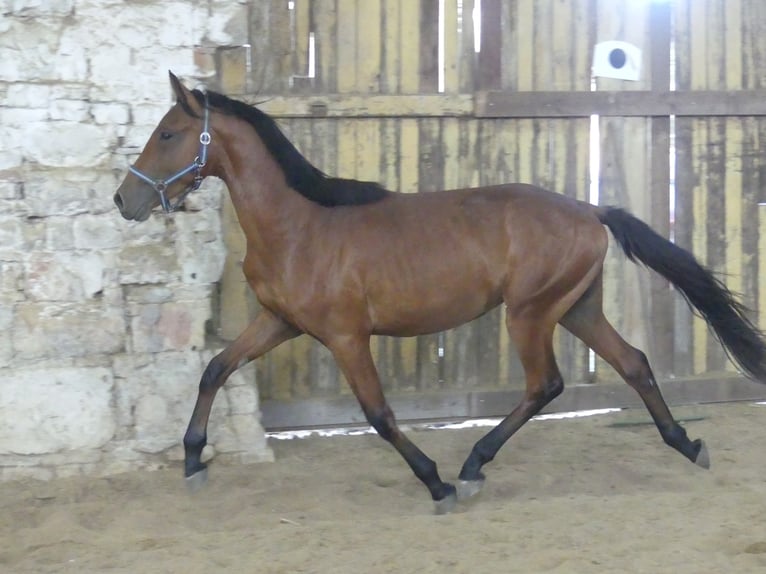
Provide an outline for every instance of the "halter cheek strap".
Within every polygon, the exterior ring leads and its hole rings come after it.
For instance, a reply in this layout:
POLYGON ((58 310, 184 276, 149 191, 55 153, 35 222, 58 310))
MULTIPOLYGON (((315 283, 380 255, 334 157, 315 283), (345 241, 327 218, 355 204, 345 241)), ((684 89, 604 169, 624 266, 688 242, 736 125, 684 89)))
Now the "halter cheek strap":
POLYGON ((208 147, 211 142, 211 136, 209 132, 209 109, 207 99, 207 94, 205 94, 205 100, 203 129, 199 137, 200 146, 198 155, 194 158, 193 162, 169 177, 162 179, 155 179, 144 173, 134 166, 128 168, 130 172, 154 188, 159 197, 161 206, 166 214, 177 210, 182 204, 188 194, 198 189, 204 178, 201 173, 202 168, 206 165, 207 159, 208 147), (169 185, 191 172, 196 172, 193 181, 178 197, 175 202, 171 204, 165 193, 169 185))

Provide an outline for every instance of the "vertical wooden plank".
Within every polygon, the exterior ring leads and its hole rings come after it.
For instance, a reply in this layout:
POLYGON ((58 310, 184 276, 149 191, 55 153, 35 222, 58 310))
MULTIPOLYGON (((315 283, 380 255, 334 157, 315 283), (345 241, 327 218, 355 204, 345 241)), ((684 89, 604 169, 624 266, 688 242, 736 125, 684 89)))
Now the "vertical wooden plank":
POLYGON ((357 87, 357 7, 359 3, 355 0, 336 0, 337 4, 337 34, 336 38, 337 46, 336 60, 337 72, 337 92, 342 93, 354 92, 357 87))
POLYGON ((688 14, 689 20, 687 26, 688 33, 690 38, 690 55, 689 59, 690 71, 690 89, 703 89, 708 86, 707 75, 708 69, 706 65, 707 55, 708 34, 707 23, 707 1, 690 3, 688 7, 688 14))
POLYGON ((728 118, 725 122, 725 171, 722 191, 725 195, 725 269, 727 286, 733 291, 742 292, 743 253, 742 246, 742 235, 743 205, 742 200, 743 178, 742 160, 743 156, 743 133, 741 120, 734 118, 728 118))
POLYGON ((337 136, 337 146, 338 176, 346 178, 356 178, 357 158, 356 150, 357 142, 356 133, 357 121, 353 119, 338 119, 337 136))
POLYGON ((305 76, 308 74, 310 19, 311 13, 309 0, 295 0, 294 5, 292 18, 294 23, 293 30, 293 73, 299 76, 305 76))
POLYGON ((444 43, 444 89, 445 93, 457 93, 459 89, 459 79, 458 75, 459 65, 460 34, 458 32, 458 0, 444 0, 444 29, 443 33, 444 43))
POLYGON ((218 47, 215 54, 217 82, 219 89, 224 93, 232 95, 237 94, 243 94, 246 90, 248 79, 248 75, 246 64, 248 54, 242 46, 235 47, 218 47))
POLYGON ((402 9, 401 0, 384 0, 382 8, 383 28, 382 53, 381 93, 394 94, 400 92, 401 59, 401 13, 402 9))
POLYGON ((399 124, 399 119, 386 118, 379 121, 380 128, 379 157, 379 173, 377 178, 383 187, 390 190, 396 190, 400 189, 399 172, 397 153, 400 133, 398 128, 399 124))
POLYGON ((478 88, 482 90, 497 89, 501 87, 501 80, 503 75, 502 64, 502 27, 501 29, 502 0, 482 0, 481 9, 481 48, 478 58, 478 88))
POLYGON ((535 14, 534 8, 535 4, 535 0, 519 0, 517 3, 517 13, 516 22, 518 22, 518 26, 516 31, 517 43, 515 51, 517 55, 516 58, 517 67, 516 72, 516 87, 518 91, 529 91, 534 89, 534 67, 533 63, 534 59, 533 51, 534 41, 534 25, 530 24, 534 22, 535 14))
POLYGON ((419 49, 420 58, 419 62, 420 78, 419 93, 436 93, 438 89, 438 67, 439 63, 438 56, 438 30, 439 0, 419 0, 420 8, 419 31, 418 36, 420 40, 419 49))
POLYGON ((454 189, 465 186, 464 182, 460 179, 461 165, 460 149, 461 137, 459 120, 456 118, 443 118, 441 122, 442 150, 444 171, 443 175, 444 189, 454 189))
MULTIPOLYGON (((726 118, 724 128, 725 132, 725 171, 722 191, 725 197, 724 247, 726 280, 727 286, 734 292, 743 293, 746 268, 744 247, 745 243, 744 212, 746 208, 743 201, 745 197, 743 171, 743 159, 745 151, 744 130, 748 124, 747 120, 736 118, 726 118)), ((725 22, 724 27, 723 58, 724 70, 723 87, 728 90, 741 90, 743 85, 743 50, 748 48, 743 43, 742 0, 731 0, 726 2, 724 12, 725 22)), ((735 365, 722 357, 722 367, 727 370, 733 370, 735 365)))
POLYGON ((738 90, 743 88, 743 51, 744 47, 742 9, 742 0, 726 0, 723 12, 724 16, 724 47, 725 51, 724 70, 725 79, 724 84, 727 90, 738 90))
MULTIPOLYGON (((681 247, 694 252, 693 229, 694 225, 694 191, 696 176, 694 170, 693 133, 694 127, 690 118, 676 118, 675 140, 676 144, 676 175, 675 179, 676 195, 673 231, 674 242, 681 247)), ((677 377, 691 375, 693 371, 693 320, 691 312, 682 297, 678 296, 674 298, 673 310, 674 333, 673 346, 673 372, 677 377)), ((699 252, 694 254, 699 257, 699 252)))
POLYGON ((520 182, 525 183, 532 183, 534 179, 532 165, 532 156, 531 151, 533 146, 534 134, 534 120, 528 119, 516 120, 516 135, 518 143, 518 155, 517 168, 520 182))
MULTIPOLYGON (((675 175, 675 208, 673 226, 674 243, 685 249, 694 251, 693 231, 694 227, 694 189, 697 182, 697 175, 694 170, 694 122, 691 118, 675 117, 675 148, 676 152, 675 175)), ((673 299, 673 321, 674 325, 673 346, 673 372, 677 377, 691 375, 694 371, 694 318, 685 301, 679 295, 673 299)), ((690 2, 683 1, 672 4, 674 26, 673 28, 676 60, 675 73, 675 82, 677 90, 689 90, 692 86, 692 40, 690 2)))
POLYGON ((547 90, 552 89, 554 51, 551 45, 556 42, 553 37, 554 23, 552 12, 552 2, 535 2, 533 10, 533 41, 529 55, 529 61, 532 71, 532 87, 536 90, 547 90))
POLYGON ((281 93, 288 89, 293 70, 290 17, 287 3, 275 0, 266 0, 250 5, 250 36, 254 64, 252 69, 253 87, 259 93, 281 93))
MULTIPOLYGON (((704 225, 706 240, 706 265, 718 272, 724 272, 726 267, 726 212, 727 196, 725 191, 726 157, 726 120, 719 118, 707 119, 707 132, 706 153, 701 160, 706 163, 707 177, 702 181, 706 198, 706 217, 696 220, 697 225, 704 225)), ((706 88, 722 90, 726 89, 726 47, 725 43, 726 27, 725 14, 727 10, 723 0, 708 0, 705 11, 707 34, 705 58, 704 64, 706 68, 706 88)), ((720 372, 726 368, 728 362, 724 352, 717 340, 701 320, 697 318, 699 338, 698 348, 705 357, 698 357, 699 365, 703 371, 720 372)))
MULTIPOLYGON (((708 175, 707 168, 707 162, 703 159, 708 146, 707 121, 702 119, 693 119, 692 124, 692 172, 696 174, 697 180, 692 189, 692 209, 694 225, 692 229, 692 250, 695 255, 703 264, 707 264, 708 258, 708 246, 706 229, 704 223, 708 217, 707 190, 704 186, 705 179, 708 175)), ((703 321, 695 316, 692 327, 692 347, 693 373, 697 374, 706 371, 707 328, 703 321)))
POLYGON ((422 42, 421 35, 421 17, 422 3, 414 0, 401 0, 400 11, 400 75, 400 92, 408 94, 420 93, 420 71, 422 67, 420 47, 422 42))
MULTIPOLYGON (((727 157, 726 126, 727 120, 718 118, 708 120, 708 132, 707 153, 704 159, 707 165, 707 177, 704 182, 705 188, 707 209, 705 221, 706 225, 707 251, 706 263, 710 268, 719 273, 725 272, 727 263, 726 258, 727 243, 726 230, 726 217, 727 205, 733 198, 728 197, 725 189, 727 157)), ((704 371, 721 372, 727 368, 728 361, 724 351, 717 339, 704 325, 706 345, 704 371)))
POLYGON ((574 23, 573 10, 575 2, 571 0, 557 0, 553 5, 550 16, 551 37, 551 69, 549 89, 556 90, 566 90, 573 89, 573 83, 578 71, 575 60, 576 53, 573 49, 573 27, 574 23))
MULTIPOLYGON (((766 206, 756 206, 765 196, 763 191, 766 187, 766 160, 762 151, 766 145, 766 117, 745 119, 742 156, 743 192, 743 272, 742 291, 745 304, 753 310, 752 317, 763 331, 766 327, 766 206)), ((742 67, 742 88, 747 89, 762 88, 766 82, 766 8, 765 4, 756 0, 743 0, 742 5, 742 67)))
POLYGON ((382 66, 381 51, 381 0, 367 0, 356 3, 356 93, 379 93, 381 72, 382 66))
POLYGON ((573 0, 575 6, 573 11, 572 32, 573 73, 572 84, 574 90, 590 91, 591 87, 592 48, 597 40, 596 0, 573 0))
POLYGON ((356 142, 355 151, 356 155, 355 166, 355 178, 368 181, 379 181, 381 172, 380 162, 381 152, 381 120, 372 118, 353 119, 355 130, 356 142))
POLYGON ((763 280, 764 270, 766 270, 766 208, 762 206, 757 210, 758 216, 758 268, 760 273, 761 279, 759 283, 758 298, 758 304, 756 318, 758 325, 761 330, 766 330, 766 281, 763 280))
POLYGON ((527 25, 526 22, 519 22, 516 2, 502 2, 502 9, 500 13, 501 47, 501 64, 502 78, 500 87, 504 90, 515 91, 518 89, 517 80, 518 58, 517 49, 519 28, 527 25))
POLYGON ((337 63, 337 13, 335 0, 326 0, 322 2, 310 2, 311 16, 315 37, 316 74, 315 85, 317 89, 329 93, 337 92, 337 74, 338 70, 337 63))
POLYGON ((408 193, 417 192, 419 185, 419 168, 420 158, 419 154, 420 144, 418 120, 403 118, 399 122, 399 151, 398 155, 399 165, 399 174, 398 172, 399 186, 398 191, 408 193))
POLYGON ((759 295, 762 283, 766 283, 766 276, 759 281, 759 211, 763 211, 764 207, 757 208, 760 192, 763 188, 760 175, 763 170, 762 155, 759 150, 759 129, 761 125, 766 124, 765 118, 742 118, 742 127, 741 178, 742 200, 741 226, 742 240, 741 250, 742 254, 741 278, 739 289, 744 303, 753 313, 753 318, 757 320, 758 307, 761 305, 759 295))
MULTIPOLYGON (((670 117, 656 118, 650 118, 651 141, 649 165, 651 176, 649 182, 652 200, 649 206, 649 225, 664 237, 670 238, 670 117)), ((657 378, 665 378, 673 373, 673 322, 674 294, 668 282, 656 273, 649 275, 650 293, 649 323, 652 335, 651 339, 654 345, 652 367, 657 378)), ((650 7, 650 25, 651 43, 649 56, 652 88, 655 91, 667 90, 670 86, 671 34, 671 8, 669 3, 652 3, 650 7)))
MULTIPOLYGON (((459 118, 456 123, 458 145, 457 158, 458 166, 457 187, 478 187, 480 184, 481 163, 482 159, 481 151, 477 142, 480 122, 473 119, 469 119, 459 118)), ((498 133, 498 137, 502 137, 502 130, 498 133)), ((500 165, 497 170, 503 169, 500 165)))
POLYGON ((475 0, 463 0, 462 7, 461 21, 462 25, 459 38, 458 86, 458 90, 462 93, 472 93, 476 85, 476 77, 478 70, 478 57, 475 51, 474 22, 474 10, 475 0))

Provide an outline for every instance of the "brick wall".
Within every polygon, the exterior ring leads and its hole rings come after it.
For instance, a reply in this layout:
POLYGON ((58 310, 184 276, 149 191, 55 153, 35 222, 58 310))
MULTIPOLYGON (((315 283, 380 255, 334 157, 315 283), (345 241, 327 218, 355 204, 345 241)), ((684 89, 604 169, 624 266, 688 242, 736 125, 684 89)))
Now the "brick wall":
MULTIPOLYGON (((217 350, 206 344, 206 329, 225 256, 220 213, 221 185, 209 180, 187 203, 189 211, 168 217, 158 213, 142 224, 123 221, 111 199, 128 166, 172 101, 166 71, 171 69, 193 86, 214 78, 212 51, 217 47, 239 45, 247 41, 247 2, 207 0, 12 0, 3 2, 0 23, 0 479, 33 476, 42 478, 87 472, 100 474, 142 467, 156 467, 182 457, 180 440, 192 408, 201 371, 217 350)), ((247 460, 269 460, 271 456, 258 420, 258 401, 251 370, 234 376, 218 396, 211 420, 210 441, 216 453, 231 453, 247 460)))

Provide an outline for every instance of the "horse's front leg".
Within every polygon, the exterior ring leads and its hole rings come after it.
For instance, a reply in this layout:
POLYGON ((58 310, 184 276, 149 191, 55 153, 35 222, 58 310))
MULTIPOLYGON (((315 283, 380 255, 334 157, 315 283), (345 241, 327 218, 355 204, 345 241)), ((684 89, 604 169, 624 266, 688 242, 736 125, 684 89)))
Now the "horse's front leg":
POLYGON ((368 421, 381 437, 393 445, 408 464, 414 473, 428 489, 435 504, 436 514, 449 513, 455 506, 457 499, 455 486, 441 480, 437 470, 437 465, 406 437, 396 424, 394 415, 386 401, 381 388, 378 374, 373 361, 369 345, 369 336, 347 336, 336 338, 327 345, 356 396, 368 421))
POLYGON ((218 390, 232 373, 249 362, 259 357, 283 342, 302 333, 270 312, 263 310, 247 328, 226 348, 209 362, 201 378, 197 400, 184 438, 185 456, 185 476, 191 489, 195 489, 204 484, 206 477, 206 465, 201 462, 202 451, 207 441, 207 425, 213 402, 218 390))

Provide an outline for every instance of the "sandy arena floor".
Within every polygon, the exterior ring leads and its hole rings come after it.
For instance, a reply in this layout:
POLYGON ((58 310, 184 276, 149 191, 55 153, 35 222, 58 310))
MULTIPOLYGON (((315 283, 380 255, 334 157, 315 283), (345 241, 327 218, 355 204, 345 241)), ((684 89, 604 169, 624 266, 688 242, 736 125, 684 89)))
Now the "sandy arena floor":
MULTIPOLYGON (((273 442, 277 463, 246 466, 213 462, 207 488, 193 496, 186 493, 178 467, 151 473, 135 472, 104 479, 70 479, 51 482, 24 481, 0 485, 0 573, 194 573, 227 572, 269 574, 294 573, 370 574, 375 573, 600 573, 705 574, 766 572, 766 405, 734 404, 673 409, 693 438, 703 436, 710 450, 712 469, 705 472, 662 444, 646 413, 636 410, 583 419, 530 422, 486 468, 488 479, 483 492, 448 516, 434 516, 428 494, 393 450, 375 435, 273 442)), ((412 439, 439 463, 442 476, 453 480, 471 446, 485 429, 410 431, 412 439)))

